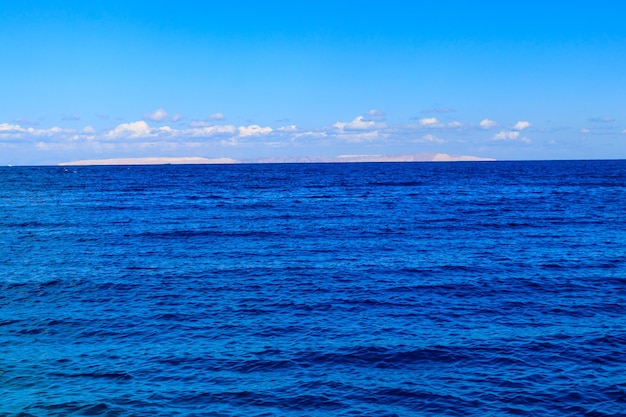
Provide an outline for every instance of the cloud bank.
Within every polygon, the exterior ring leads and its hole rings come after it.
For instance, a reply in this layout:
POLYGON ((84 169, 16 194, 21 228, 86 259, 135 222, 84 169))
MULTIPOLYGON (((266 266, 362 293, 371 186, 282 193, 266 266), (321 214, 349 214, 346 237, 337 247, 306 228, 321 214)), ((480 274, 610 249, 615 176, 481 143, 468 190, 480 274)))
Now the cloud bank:
MULTIPOLYGON (((101 160, 103 155, 109 158, 153 156, 157 155, 182 157, 188 155, 207 155, 212 159, 226 157, 247 160, 255 156, 288 155, 336 155, 340 154, 361 155, 406 155, 412 152, 433 151, 450 154, 462 152, 471 155, 495 156, 494 151, 517 150, 513 157, 531 146, 556 149, 569 143, 560 137, 558 141, 548 135, 566 128, 548 130, 535 126, 532 121, 523 119, 502 123, 486 117, 476 120, 459 120, 452 117, 455 113, 411 119, 404 123, 390 122, 387 113, 377 109, 371 109, 348 118, 331 121, 323 127, 302 127, 285 119, 268 124, 260 123, 226 123, 223 113, 214 113, 202 120, 185 120, 181 114, 169 115, 162 107, 138 120, 112 123, 112 118, 97 117, 95 125, 87 124, 81 128, 54 126, 46 127, 14 121, 0 122, 0 163, 14 163, 6 155, 25 155, 23 160, 28 161, 28 156, 37 155, 41 160, 46 154, 50 160, 63 161, 68 154, 75 154, 78 160, 101 160), (111 123, 109 127, 93 127, 104 123, 111 123)), ((595 121, 594 128, 585 127, 572 130, 583 133, 579 138, 613 134, 623 135, 626 130, 613 120, 595 121)), ((582 122, 589 122, 592 118, 587 118, 582 122)))

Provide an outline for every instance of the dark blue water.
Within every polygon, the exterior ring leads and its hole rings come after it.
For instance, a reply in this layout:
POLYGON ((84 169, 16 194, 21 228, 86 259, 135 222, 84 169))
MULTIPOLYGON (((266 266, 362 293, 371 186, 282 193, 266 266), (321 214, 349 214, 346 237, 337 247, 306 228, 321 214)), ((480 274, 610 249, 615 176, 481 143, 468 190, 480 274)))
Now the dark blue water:
POLYGON ((563 162, 430 163, 34 168, 0 168, 0 416, 626 416, 626 161, 563 162))

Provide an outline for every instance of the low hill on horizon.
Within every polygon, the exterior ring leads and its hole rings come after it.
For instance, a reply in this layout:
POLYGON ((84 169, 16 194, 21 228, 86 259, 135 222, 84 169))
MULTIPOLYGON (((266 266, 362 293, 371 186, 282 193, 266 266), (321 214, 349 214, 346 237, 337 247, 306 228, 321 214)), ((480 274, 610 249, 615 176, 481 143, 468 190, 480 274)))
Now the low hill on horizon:
POLYGON ((108 165, 147 165, 186 164, 227 164, 250 163, 339 163, 378 162, 451 162, 474 161, 494 161, 496 159, 462 155, 451 155, 443 153, 418 153, 403 155, 342 155, 335 157, 278 157, 244 160, 240 161, 230 158, 177 157, 158 157, 124 158, 82 160, 60 163, 59 166, 85 166, 108 165))

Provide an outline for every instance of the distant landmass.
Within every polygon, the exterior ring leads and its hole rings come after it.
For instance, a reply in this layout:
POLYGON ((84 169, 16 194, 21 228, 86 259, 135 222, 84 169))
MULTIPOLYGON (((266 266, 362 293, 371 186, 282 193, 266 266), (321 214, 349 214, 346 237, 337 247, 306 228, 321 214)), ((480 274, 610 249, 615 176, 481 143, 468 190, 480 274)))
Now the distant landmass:
POLYGON ((226 164, 249 163, 330 163, 342 162, 344 163, 367 162, 449 162, 472 161, 495 161, 495 159, 472 156, 458 155, 452 155, 441 153, 416 153, 418 154, 398 155, 342 155, 335 157, 280 157, 253 159, 240 161, 229 158, 217 158, 211 159, 200 157, 178 157, 174 158, 166 157, 131 158, 124 158, 89 160, 83 160, 61 163, 60 166, 118 165, 147 165, 186 164, 226 164))
POLYGON ((233 164, 238 163, 238 161, 228 158, 209 159, 200 157, 180 157, 176 158, 164 157, 149 157, 145 158, 122 158, 110 159, 88 160, 83 160, 61 163, 60 166, 79 166, 102 165, 147 165, 184 164, 233 164))
POLYGON ((265 163, 291 163, 324 162, 343 162, 347 163, 354 162, 448 162, 471 161, 496 161, 492 158, 485 158, 473 156, 452 155, 441 153, 416 153, 418 154, 396 155, 342 155, 335 157, 315 157, 271 158, 259 159, 248 162, 265 163))

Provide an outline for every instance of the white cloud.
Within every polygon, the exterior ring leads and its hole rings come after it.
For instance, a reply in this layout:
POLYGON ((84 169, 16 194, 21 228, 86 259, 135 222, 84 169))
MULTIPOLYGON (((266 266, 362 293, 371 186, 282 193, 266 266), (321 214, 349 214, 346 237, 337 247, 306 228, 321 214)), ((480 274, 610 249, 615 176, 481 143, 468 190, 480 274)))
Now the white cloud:
POLYGON ((61 150, 70 150, 71 148, 68 144, 56 143, 52 143, 40 141, 35 144, 35 147, 40 150, 46 151, 61 150))
POLYGON ((303 132, 300 132, 293 135, 293 139, 295 140, 301 138, 326 138, 330 135, 326 132, 320 131, 307 131, 303 132))
POLYGON ((371 110, 366 113, 369 117, 359 116, 355 117, 351 122, 337 122, 333 124, 333 129, 327 129, 325 135, 350 143, 360 143, 371 142, 388 136, 384 131, 387 125, 382 121, 385 114, 377 110, 371 110))
POLYGON ((518 131, 502 131, 497 134, 493 136, 493 140, 517 140, 520 134, 518 131))
POLYGON ((221 145, 226 146, 237 146, 241 143, 237 140, 237 137, 234 137, 234 136, 227 139, 222 140, 220 143, 221 145))
POLYGON ((116 127, 105 134, 105 138, 111 139, 126 138, 143 138, 150 137, 152 130, 146 122, 142 121, 138 121, 134 122, 121 124, 116 127))
POLYGON ((71 129, 63 129, 56 126, 51 128, 45 129, 39 129, 29 128, 24 131, 28 134, 33 137, 50 137, 55 136, 57 137, 62 136, 65 134, 72 134, 76 132, 75 130, 71 129))
POLYGON ((278 131, 285 132, 296 132, 297 130, 297 126, 295 125, 290 125, 288 126, 284 126, 277 129, 278 131))
POLYGON ((447 126, 453 128, 459 128, 463 126, 464 125, 460 122, 458 121, 454 121, 449 123, 448 122, 447 126))
POLYGON ((207 118, 210 120, 224 120, 225 118, 225 117, 221 112, 217 112, 217 113, 212 114, 207 118))
POLYGON ((258 125, 251 125, 246 127, 242 126, 238 128, 240 138, 241 137, 254 136, 261 135, 265 135, 270 133, 274 130, 269 127, 262 127, 258 125))
POLYGON ((208 126, 189 129, 184 130, 183 133, 190 136, 195 137, 207 137, 219 135, 235 134, 237 130, 236 127, 231 125, 219 126, 208 126))
POLYGON ((173 134, 178 133, 178 131, 168 126, 163 126, 156 129, 159 132, 163 132, 169 134, 173 134))
POLYGON ((438 127, 442 127, 443 125, 444 124, 440 123, 438 119, 434 117, 430 118, 425 118, 419 119, 419 122, 420 126, 425 127, 431 128, 438 127))
POLYGON ((387 127, 384 121, 384 113, 378 110, 370 110, 366 113, 368 117, 361 116, 357 116, 350 122, 337 122, 333 124, 333 127, 341 132, 354 132, 371 131, 387 127))
POLYGON ((211 123, 204 121, 193 120, 189 122, 189 126, 192 127, 204 127, 213 126, 211 123))
POLYGON ((579 131, 582 133, 586 134, 591 132, 592 131, 588 128, 583 128, 579 131))
POLYGON ((180 114, 177 113, 173 115, 171 119, 173 122, 177 122, 183 119, 185 117, 180 114))
POLYGON ((351 131, 355 131, 370 130, 376 128, 376 121, 366 121, 363 116, 358 116, 352 121, 347 123, 345 122, 336 122, 333 126, 338 129, 342 131, 347 130, 351 131))
POLYGON ((1 123, 3 124, 0 124, 0 132, 21 132, 25 130, 25 129, 18 125, 5 123, 1 123))
POLYGON ((479 124, 481 128, 485 129, 489 129, 494 127, 498 125, 498 123, 492 120, 487 119, 483 119, 479 124))
POLYGON ((527 121, 518 121, 513 127, 514 131, 515 130, 521 131, 526 129, 531 126, 531 125, 532 124, 527 121))
POLYGON ((370 110, 366 112, 367 118, 368 120, 373 121, 381 121, 385 120, 385 113, 379 110, 373 109, 370 110))
POLYGON ((27 141, 30 139, 44 138, 48 138, 49 141, 57 142, 65 140, 75 140, 84 136, 93 134, 88 129, 93 127, 88 127, 80 131, 75 129, 66 129, 56 126, 45 129, 40 129, 31 127, 25 128, 15 124, 2 123, 0 126, 0 138, 7 139, 23 139, 27 141))
POLYGON ((419 142, 423 142, 436 143, 441 144, 446 142, 447 141, 436 136, 431 134, 427 134, 427 135, 422 136, 421 140, 419 140, 419 142))
POLYGON ((349 143, 357 143, 372 142, 381 138, 387 137, 387 135, 379 133, 381 132, 374 130, 373 131, 363 132, 357 132, 339 133, 336 137, 349 143))
POLYGON ((160 122, 166 119, 168 115, 166 111, 162 108, 158 109, 152 113, 145 114, 142 118, 153 121, 160 122))

